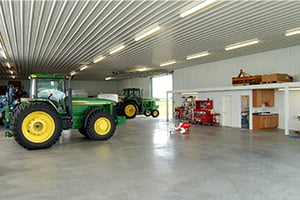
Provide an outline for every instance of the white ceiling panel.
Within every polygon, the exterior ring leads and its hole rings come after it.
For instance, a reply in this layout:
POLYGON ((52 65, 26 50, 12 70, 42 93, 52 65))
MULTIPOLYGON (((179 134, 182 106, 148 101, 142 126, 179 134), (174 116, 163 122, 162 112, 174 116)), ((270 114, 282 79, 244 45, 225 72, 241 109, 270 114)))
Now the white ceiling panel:
POLYGON ((51 73, 68 74, 73 71, 77 73, 75 79, 101 80, 112 75, 116 77, 127 78, 151 76, 169 72, 175 69, 240 56, 292 46, 300 44, 300 35, 285 37, 285 30, 300 27, 300 1, 272 1, 268 0, 252 1, 223 1, 211 8, 184 18, 180 18, 180 13, 185 7, 203 2, 205 0, 192 1, 41 1, 35 0, 31 1, 0 1, 0 33, 2 48, 7 58, 0 56, 0 79, 10 79, 14 76, 19 79, 26 79, 30 73, 51 73), (134 35, 153 24, 158 24, 161 28, 156 34, 139 41, 134 41, 134 35), (258 37, 261 42, 255 45, 230 51, 225 51, 224 46, 258 37), (203 51, 210 51, 211 55, 193 60, 185 60, 186 56, 203 51), (110 55, 109 50, 119 44, 126 45, 125 49, 120 52, 110 55), (94 65, 93 60, 101 54, 107 58, 94 65), (175 64, 163 67, 159 65, 170 60, 176 60, 175 64), (84 64, 89 67, 83 71, 79 70, 84 64), (142 71, 145 67, 152 70, 142 71), (10 74, 9 70, 13 70, 14 74, 10 74), (7 61, 12 67, 8 68, 7 61))

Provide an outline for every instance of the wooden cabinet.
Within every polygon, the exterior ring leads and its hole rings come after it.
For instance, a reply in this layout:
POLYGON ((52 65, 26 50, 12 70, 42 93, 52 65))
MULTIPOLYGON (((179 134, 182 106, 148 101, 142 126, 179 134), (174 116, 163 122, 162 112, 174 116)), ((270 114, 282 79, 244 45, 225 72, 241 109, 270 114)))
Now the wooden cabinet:
POLYGON ((253 130, 270 129, 276 128, 278 127, 278 123, 279 117, 278 119, 278 114, 273 114, 269 115, 253 115, 253 130))
POLYGON ((264 103, 266 107, 273 107, 274 105, 274 89, 256 89, 252 91, 253 95, 253 107, 262 107, 263 102, 264 103))

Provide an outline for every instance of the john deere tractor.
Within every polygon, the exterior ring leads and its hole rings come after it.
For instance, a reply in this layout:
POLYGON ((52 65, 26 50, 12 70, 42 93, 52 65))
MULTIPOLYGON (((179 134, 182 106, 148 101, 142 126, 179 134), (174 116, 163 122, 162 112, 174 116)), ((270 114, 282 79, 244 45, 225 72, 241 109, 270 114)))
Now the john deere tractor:
POLYGON ((13 111, 11 122, 11 130, 16 141, 22 146, 28 149, 39 149, 48 148, 55 144, 61 135, 62 130, 71 129, 78 129, 81 134, 92 140, 106 140, 113 136, 117 125, 125 124, 125 117, 117 117, 117 102, 105 99, 91 98, 72 98, 70 84, 71 77, 60 75, 38 74, 30 75, 30 84, 29 99, 16 107, 13 111), (69 85, 67 93, 66 89, 66 85, 69 85))
POLYGON ((138 88, 127 88, 123 89, 123 96, 124 96, 119 103, 118 110, 119 115, 124 116, 128 119, 130 119, 134 118, 138 114, 143 114, 148 117, 150 115, 155 118, 159 116, 158 105, 156 105, 155 100, 151 98, 142 98, 142 89, 138 88))

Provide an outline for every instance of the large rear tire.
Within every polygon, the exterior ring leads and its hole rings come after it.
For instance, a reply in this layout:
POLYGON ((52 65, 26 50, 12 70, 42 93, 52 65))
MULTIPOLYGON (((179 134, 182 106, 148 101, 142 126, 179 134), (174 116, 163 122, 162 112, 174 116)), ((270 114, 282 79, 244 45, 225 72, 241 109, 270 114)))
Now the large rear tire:
POLYGON ((131 102, 125 102, 123 106, 123 112, 127 119, 132 119, 136 117, 137 113, 137 107, 135 103, 131 102))
POLYGON ((82 127, 78 129, 79 133, 84 136, 87 137, 86 129, 85 124, 85 120, 88 116, 91 111, 89 108, 88 110, 86 110, 82 119, 82 127))
POLYGON ((114 119, 112 115, 106 112, 102 111, 96 111, 90 115, 87 122, 86 131, 86 135, 89 139, 94 140, 106 140, 112 137, 114 133, 116 128, 116 124, 114 119))
POLYGON ((82 128, 78 129, 79 133, 84 136, 86 137, 87 135, 86 130, 83 126, 82 128))
POLYGON ((11 126, 12 132, 16 141, 22 146, 27 149, 31 150, 36 149, 43 149, 48 148, 55 144, 61 135, 62 129, 62 122, 60 117, 56 110, 50 105, 46 103, 40 102, 33 102, 25 104, 24 106, 18 106, 14 112, 12 116, 12 121, 11 126))

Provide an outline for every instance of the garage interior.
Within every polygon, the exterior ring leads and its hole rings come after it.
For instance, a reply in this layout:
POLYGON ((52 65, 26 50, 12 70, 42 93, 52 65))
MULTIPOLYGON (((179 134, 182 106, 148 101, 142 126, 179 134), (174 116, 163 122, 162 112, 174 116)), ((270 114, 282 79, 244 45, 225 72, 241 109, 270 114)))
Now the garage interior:
MULTIPOLYGON (((188 1, 33 1, 0 1, 0 86, 1 98, 6 95, 9 83, 30 94, 30 82, 27 78, 32 74, 43 74, 72 76, 71 85, 73 97, 94 98, 101 94, 117 94, 121 97, 123 88, 143 88, 143 97, 153 97, 153 78, 172 75, 172 90, 166 91, 164 99, 170 98, 171 103, 160 104, 160 115, 156 118, 139 115, 119 126, 109 140, 91 141, 76 129, 64 130, 56 143, 50 148, 29 151, 17 143, 5 123, 0 125, 0 191, 3 199, 154 199, 299 199, 300 192, 298 186, 300 179, 296 174, 300 165, 299 147, 300 113, 300 56, 300 1, 231 1, 210 0, 188 1), (186 134, 176 130, 180 124, 188 120, 190 126, 186 134), (191 97, 193 107, 190 119, 186 114, 186 104, 191 97), (203 115, 218 117, 214 124, 203 122, 203 115), (213 108, 207 109, 200 106, 213 101, 213 108)), ((0 117, 6 117, 4 111, 0 117)))

